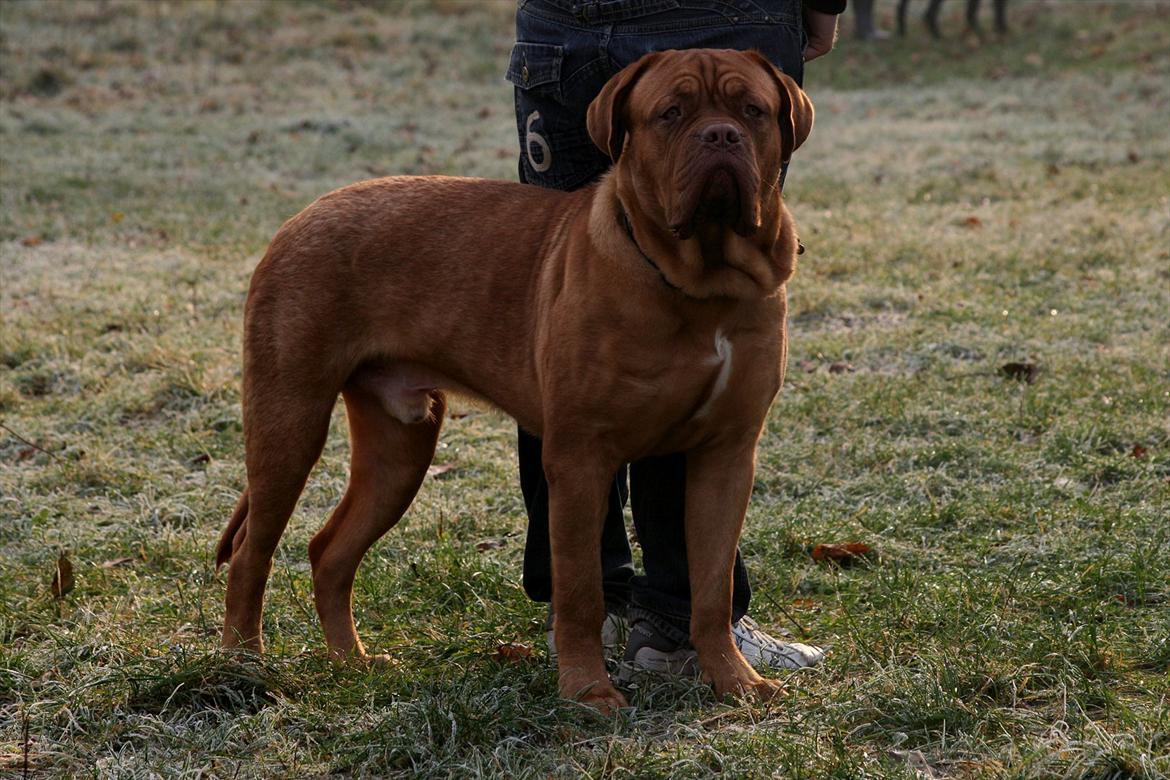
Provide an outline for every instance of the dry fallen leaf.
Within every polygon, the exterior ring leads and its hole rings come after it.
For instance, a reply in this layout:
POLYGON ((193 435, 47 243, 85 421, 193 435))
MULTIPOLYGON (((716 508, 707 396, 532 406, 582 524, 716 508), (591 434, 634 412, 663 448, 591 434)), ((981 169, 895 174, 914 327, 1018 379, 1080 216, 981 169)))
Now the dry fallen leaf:
POLYGON ((1030 384, 1033 384, 1036 380, 1039 370, 1036 364, 1029 362, 1010 362, 1000 367, 1000 373, 1005 377, 1030 384))
POLYGON ((123 557, 106 561, 101 564, 101 568, 105 568, 108 569, 131 564, 139 560, 138 558, 132 557, 123 557))
MULTIPOLYGON (((20 752, 8 752, 0 753, 0 769, 21 770, 23 773, 27 767, 28 772, 38 768, 44 763, 43 758, 43 754, 29 752, 27 755, 22 751, 20 752)), ((31 775, 25 774, 21 774, 22 777, 31 775)), ((18 776, 13 773, 12 777, 18 776)))
POLYGON ((905 762, 908 766, 920 780, 933 780, 942 776, 941 770, 930 764, 925 755, 920 750, 891 750, 890 755, 905 762))
POLYGON ((1140 444, 1135 444, 1130 452, 1132 458, 1139 459, 1145 459, 1148 455, 1148 449, 1140 444))
POLYGON ((479 551, 485 551, 502 548, 506 544, 505 540, 499 539, 489 539, 477 543, 475 548, 479 551))
POLYGON ((452 464, 433 464, 427 468, 427 476, 434 477, 447 473, 456 467, 452 464))
POLYGON ((983 226, 982 220, 976 216, 969 216, 964 219, 962 224, 966 227, 973 229, 977 229, 983 226))
POLYGON ((849 565, 856 562, 870 554, 872 549, 868 544, 856 542, 855 543, 833 544, 818 544, 811 550, 811 555, 814 560, 820 562, 833 562, 843 565, 849 565))
POLYGON ((502 663, 515 664, 519 664, 527 662, 531 660, 533 656, 533 647, 520 643, 500 643, 497 647, 493 655, 494 659, 502 663))
POLYGON ((63 597, 73 590, 75 583, 72 565, 63 552, 56 563, 54 574, 50 587, 50 590, 53 596, 59 599, 63 597))
POLYGON ((852 364, 844 361, 831 363, 828 370, 832 374, 851 373, 855 370, 852 364))
POLYGON ((39 236, 30 236, 20 240, 23 247, 35 247, 43 243, 43 239, 39 236))

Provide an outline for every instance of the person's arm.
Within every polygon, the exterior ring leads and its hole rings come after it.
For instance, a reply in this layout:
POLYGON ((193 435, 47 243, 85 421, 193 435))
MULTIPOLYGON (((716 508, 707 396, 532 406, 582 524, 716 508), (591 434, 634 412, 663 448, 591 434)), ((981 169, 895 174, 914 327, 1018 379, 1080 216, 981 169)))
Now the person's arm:
POLYGON ((804 26, 809 40, 803 55, 806 63, 831 51, 835 43, 837 32, 838 15, 845 10, 847 0, 804 0, 803 14, 804 26))

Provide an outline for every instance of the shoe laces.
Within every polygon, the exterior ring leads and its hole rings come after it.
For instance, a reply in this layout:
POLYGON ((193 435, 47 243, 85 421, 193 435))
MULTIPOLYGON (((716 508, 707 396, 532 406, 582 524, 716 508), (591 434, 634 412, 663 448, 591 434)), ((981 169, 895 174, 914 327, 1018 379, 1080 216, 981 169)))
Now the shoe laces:
POLYGON ((752 618, 744 615, 733 627, 738 645, 745 641, 750 641, 762 648, 779 647, 782 643, 762 630, 752 618))

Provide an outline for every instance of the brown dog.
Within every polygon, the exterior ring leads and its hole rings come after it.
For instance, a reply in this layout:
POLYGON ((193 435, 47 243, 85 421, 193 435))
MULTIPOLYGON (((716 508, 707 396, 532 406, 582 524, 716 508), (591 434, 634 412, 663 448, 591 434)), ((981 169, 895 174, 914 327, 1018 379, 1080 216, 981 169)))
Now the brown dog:
POLYGON ((705 676, 721 694, 776 689, 745 662, 730 633, 732 565, 753 481, 755 450, 769 407, 782 381, 786 357, 785 284, 793 272, 798 239, 777 187, 781 166, 812 129, 813 106, 795 83, 755 52, 694 50, 651 53, 613 77, 588 109, 589 135, 616 163, 599 184, 570 194, 506 182, 440 177, 400 177, 361 182, 322 197, 280 228, 253 276, 245 313, 243 401, 248 485, 219 543, 217 563, 230 560, 223 645, 261 649, 261 608, 273 552, 323 445, 338 392, 346 403, 352 448, 350 481, 342 502, 309 544, 316 606, 332 653, 367 658, 353 623, 351 604, 355 571, 368 548, 400 519, 420 486, 436 445, 448 390, 488 400, 544 439, 543 461, 549 487, 560 692, 606 710, 626 703, 607 676, 600 641, 603 607, 599 550, 606 495, 619 464, 651 454, 686 452, 686 534, 693 604, 691 635, 705 676))

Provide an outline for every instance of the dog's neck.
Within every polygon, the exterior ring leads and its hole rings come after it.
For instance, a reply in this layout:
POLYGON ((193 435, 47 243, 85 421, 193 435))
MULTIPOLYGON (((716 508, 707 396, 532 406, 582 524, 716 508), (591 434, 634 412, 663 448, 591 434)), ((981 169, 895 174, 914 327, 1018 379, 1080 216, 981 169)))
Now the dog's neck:
POLYGON ((658 265, 640 246, 634 233, 633 227, 628 214, 619 201, 620 215, 622 225, 629 240, 641 258, 656 272, 667 287, 686 295, 681 288, 670 281, 658 265))

